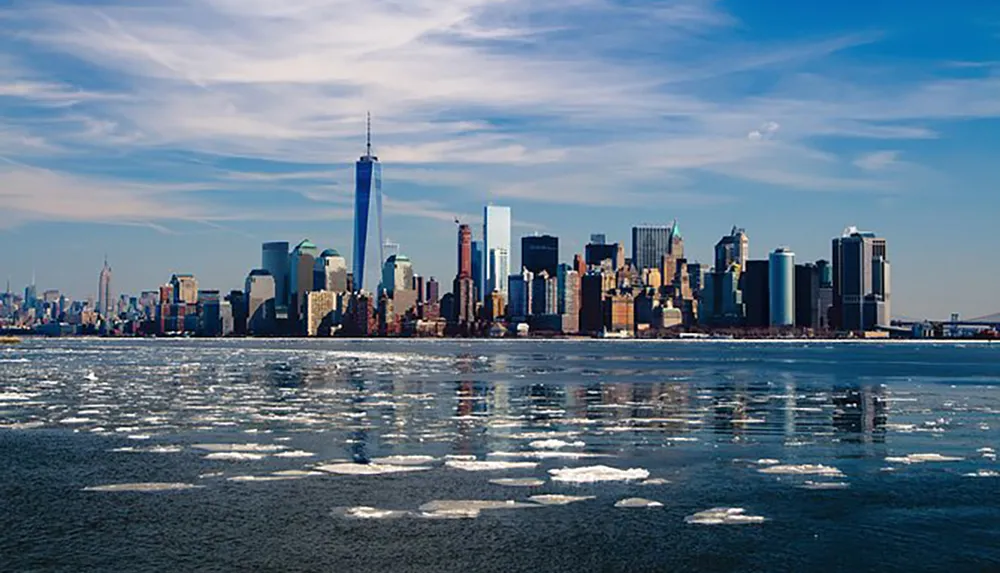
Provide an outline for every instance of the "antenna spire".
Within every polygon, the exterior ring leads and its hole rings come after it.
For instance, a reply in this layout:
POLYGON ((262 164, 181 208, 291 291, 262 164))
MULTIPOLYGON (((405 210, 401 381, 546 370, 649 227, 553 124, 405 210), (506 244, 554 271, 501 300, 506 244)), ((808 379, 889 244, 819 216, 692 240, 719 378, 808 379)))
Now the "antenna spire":
POLYGON ((367 114, 366 151, 367 156, 371 158, 371 116, 370 111, 367 114))

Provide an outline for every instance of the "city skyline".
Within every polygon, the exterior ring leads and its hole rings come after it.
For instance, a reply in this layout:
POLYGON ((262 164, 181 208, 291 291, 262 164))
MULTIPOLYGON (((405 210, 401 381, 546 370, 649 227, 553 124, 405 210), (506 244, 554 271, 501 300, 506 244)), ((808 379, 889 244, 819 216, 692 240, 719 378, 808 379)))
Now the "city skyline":
POLYGON ((786 244, 804 261, 829 258, 829 239, 847 224, 875 230, 893 242, 894 313, 918 318, 995 314, 995 268, 981 264, 995 249, 992 214, 999 211, 991 159, 1000 138, 992 120, 1000 116, 996 94, 998 8, 975 3, 943 15, 928 1, 911 3, 905 13, 842 2, 820 13, 795 5, 781 7, 743 2, 584 3, 573 10, 518 1, 505 13, 483 1, 455 7, 418 0, 402 12, 376 0, 364 13, 373 35, 361 38, 328 7, 195 1, 181 7, 172 3, 52 2, 43 10, 29 1, 15 0, 5 12, 0 40, 0 209, 4 209, 0 271, 22 286, 37 266, 39 289, 58 288, 79 299, 91 296, 105 250, 114 269, 114 290, 137 293, 178 273, 192 273, 208 286, 224 289, 240 285, 264 241, 312 241, 351 254, 354 174, 366 109, 379 117, 379 154, 386 163, 385 227, 422 273, 447 281, 455 272, 437 253, 454 239, 447 223, 457 217, 478 229, 478 214, 489 201, 513 207, 511 239, 536 232, 559 237, 561 262, 582 251, 590 232, 626 244, 631 226, 681 221, 690 259, 711 265, 713 243, 733 224, 748 229, 755 260, 786 244), (213 42, 224 29, 232 42, 213 42))

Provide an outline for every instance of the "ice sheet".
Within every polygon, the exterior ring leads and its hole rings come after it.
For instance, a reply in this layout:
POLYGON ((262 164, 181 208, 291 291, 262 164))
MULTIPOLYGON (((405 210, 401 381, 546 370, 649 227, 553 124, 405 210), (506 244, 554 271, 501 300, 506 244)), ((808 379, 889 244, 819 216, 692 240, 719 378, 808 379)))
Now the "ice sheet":
POLYGON ((422 471, 430 470, 430 467, 422 466, 410 466, 383 464, 338 463, 336 464, 325 464, 316 466, 315 469, 332 474, 366 476, 381 475, 422 471))
POLYGON ((581 496, 554 494, 548 494, 544 495, 534 495, 527 498, 531 501, 543 505, 566 505, 572 503, 589 500, 596 499, 596 496, 581 496))
POLYGON ((545 484, 545 480, 536 478, 499 478, 497 479, 491 479, 490 483, 497 485, 512 487, 538 487, 545 484))
POLYGON ((185 483, 159 483, 151 482, 149 483, 127 483, 85 487, 82 491, 97 492, 148 492, 171 491, 179 491, 205 487, 197 485, 185 483))
POLYGON ((660 502, 643 498, 626 498, 615 503, 615 508, 654 508, 663 507, 663 504, 660 502))
POLYGON ((685 517, 685 522, 690 524, 709 525, 721 525, 752 524, 765 522, 767 519, 761 516, 747 515, 744 508, 726 507, 716 507, 696 513, 692 515, 685 517))
POLYGON ((885 458, 885 462, 892 463, 915 464, 930 462, 951 462, 962 461, 963 457, 947 456, 936 453, 918 453, 902 456, 889 456, 885 458))
POLYGON ((552 480, 557 482, 578 483, 594 483, 610 481, 620 481, 643 480, 649 477, 649 471, 641 468, 633 468, 624 470, 601 465, 571 468, 554 469, 548 470, 552 476, 552 480))
POLYGON ((761 473, 776 475, 817 475, 831 477, 843 477, 844 474, 838 469, 834 467, 817 464, 803 464, 799 465, 774 465, 757 470, 761 473))
POLYGON ((537 467, 537 462, 488 461, 482 461, 478 460, 474 461, 449 460, 445 462, 445 467, 467 471, 497 471, 517 469, 531 469, 537 467))

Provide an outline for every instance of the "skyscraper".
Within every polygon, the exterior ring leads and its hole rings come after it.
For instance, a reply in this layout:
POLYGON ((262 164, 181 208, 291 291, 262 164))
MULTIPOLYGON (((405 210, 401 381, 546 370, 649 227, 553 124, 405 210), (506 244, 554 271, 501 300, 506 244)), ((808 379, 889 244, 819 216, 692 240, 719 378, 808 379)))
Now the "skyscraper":
POLYGON ((510 208, 503 206, 487 205, 484 209, 483 250, 483 263, 484 269, 482 283, 482 295, 484 299, 494 291, 500 291, 506 297, 508 290, 507 278, 510 273, 510 258, 511 246, 510 242, 511 214, 510 208))
POLYGON ((734 226, 729 235, 722 237, 715 247, 715 268, 718 272, 727 270, 729 266, 735 263, 743 267, 749 258, 749 239, 744 229, 738 228, 734 226))
POLYGON ((508 318, 512 321, 518 321, 526 319, 531 314, 532 300, 532 283, 535 275, 530 271, 526 269, 522 269, 522 273, 509 276, 509 298, 507 308, 508 318))
POLYGON ((252 271, 246 279, 245 288, 245 298, 247 302, 247 328, 249 333, 254 335, 273 334, 275 326, 275 313, 276 291, 274 278, 267 269, 257 269, 252 271))
POLYGON ((548 235, 522 236, 522 266, 534 274, 538 274, 544 270, 551 276, 556 276, 557 272, 559 254, 558 237, 548 235))
POLYGON ((360 158, 356 164, 356 178, 354 218, 353 276, 355 289, 372 291, 382 263, 385 259, 383 254, 382 194, 381 164, 376 156, 372 155, 371 136, 371 123, 369 114, 367 125, 367 135, 366 154, 360 158))
POLYGON ((764 328, 770 326, 770 267, 769 260, 747 260, 743 266, 743 271, 740 275, 739 287, 742 295, 742 301, 745 307, 746 326, 754 328, 764 328))
POLYGON ((285 241, 263 243, 261 269, 266 270, 273 277, 275 292, 275 307, 284 309, 288 308, 289 275, 288 271, 289 257, 289 243, 285 241))
POLYGON ((184 304, 195 305, 198 300, 198 294, 197 281, 193 275, 187 274, 174 274, 171 279, 171 285, 173 289, 173 302, 177 304, 184 304))
MULTIPOLYGON (((295 247, 289 257, 289 318, 297 328, 304 325, 299 325, 300 318, 304 317, 308 293, 314 290, 314 271, 316 256, 318 252, 317 246, 306 238, 295 247)), ((304 327, 299 329, 304 331, 304 327)))
POLYGON ((112 276, 112 270, 108 263, 107 259, 105 256, 104 264, 99 276, 98 303, 97 312, 107 317, 115 314, 111 311, 113 302, 111 286, 112 276))
POLYGON ((665 254, 670 253, 671 239, 671 228, 666 226, 637 226, 632 228, 632 264, 638 272, 647 269, 656 268, 660 265, 661 257, 665 254))
POLYGON ((466 224, 460 224, 458 229, 457 252, 457 272, 453 283, 454 307, 454 321, 460 324, 466 324, 472 322, 475 318, 475 288, 472 273, 472 248, 471 227, 466 224))
POLYGON ((484 242, 473 240, 471 246, 472 276, 476 293, 479 300, 481 301, 484 289, 483 280, 485 269, 483 257, 484 247, 484 242))
POLYGON ((314 280, 314 288, 317 290, 324 290, 338 293, 347 292, 347 270, 346 261, 336 249, 325 249, 315 261, 314 280))
POLYGON ((778 248, 769 255, 770 326, 792 326, 795 322, 795 272, 794 253, 787 248, 778 248))
POLYGON ((802 328, 820 328, 822 324, 821 319, 821 298, 820 294, 821 270, 817 263, 804 263, 795 265, 795 326, 802 328))
POLYGON ((405 291, 413 290, 414 276, 410 259, 405 255, 391 255, 386 261, 383 267, 382 278, 382 287, 389 297, 393 297, 397 291, 407 290, 405 291))
POLYGON ((833 282, 833 309, 834 327, 842 330, 855 331, 869 330, 880 325, 888 325, 890 318, 890 268, 887 256, 887 241, 869 232, 861 232, 852 227, 845 230, 842 237, 834 239, 832 244, 833 282))

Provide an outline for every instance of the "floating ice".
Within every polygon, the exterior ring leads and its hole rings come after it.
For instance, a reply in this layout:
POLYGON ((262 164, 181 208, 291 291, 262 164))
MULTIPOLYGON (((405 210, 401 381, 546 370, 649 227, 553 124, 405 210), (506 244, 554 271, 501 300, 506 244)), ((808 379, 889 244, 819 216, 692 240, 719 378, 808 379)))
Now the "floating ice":
POLYGON ((535 495, 528 498, 531 501, 543 505, 566 505, 572 503, 589 500, 596 499, 594 496, 577 496, 569 495, 550 494, 546 495, 535 495))
POLYGON ((357 475, 361 476, 378 475, 410 472, 425 471, 432 468, 424 466, 410 466, 383 464, 338 463, 336 464, 325 464, 316 466, 315 469, 325 472, 342 475, 357 475))
POLYGON ((239 476, 234 476, 226 479, 227 481, 240 482, 262 482, 283 481, 301 479, 302 476, 284 476, 270 475, 266 476, 244 475, 239 476))
POLYGON ((93 382, 98 381, 98 377, 96 375, 93 371, 89 372, 88 373, 88 374, 84 376, 84 379, 93 382))
POLYGON ((582 441, 569 442, 557 439, 548 439, 544 440, 539 440, 530 442, 529 446, 536 449, 551 450, 555 450, 567 447, 580 448, 584 447, 586 444, 582 441))
POLYGON ((831 477, 843 477, 843 473, 838 469, 834 467, 817 464, 803 464, 801 465, 774 465, 759 469, 758 472, 766 474, 785 475, 817 475, 831 477))
POLYGON ((946 456, 936 453, 921 453, 917 454, 909 454, 905 456, 891 456, 884 458, 887 463, 895 463, 912 464, 930 462, 954 462, 964 460, 960 457, 946 456))
POLYGON ((463 455, 449 454, 445 456, 445 460, 468 461, 474 461, 478 458, 474 455, 463 455))
POLYGON ((615 507, 620 508, 649 508, 664 507, 661 502, 640 498, 626 498, 628 499, 623 499, 615 503, 615 507))
POLYGON ((775 459, 763 458, 759 459, 754 462, 758 465, 776 465, 780 464, 780 460, 775 459))
POLYGON ((606 454, 566 451, 537 451, 509 452, 499 451, 487 454, 488 457, 502 457, 511 458, 534 459, 540 460, 549 459, 588 459, 613 457, 606 454))
POLYGON ((575 483, 594 483, 608 481, 618 481, 641 480, 648 478, 649 474, 648 470, 637 468, 623 470, 601 465, 572 468, 553 469, 549 470, 553 481, 575 483))
POLYGON ((484 510, 530 508, 538 508, 537 504, 520 503, 512 500, 502 501, 474 500, 435 500, 420 506, 420 517, 452 519, 475 518, 484 510))
POLYGON ((797 487, 802 489, 813 490, 832 490, 845 489, 849 487, 849 484, 845 482, 817 482, 809 480, 806 480, 803 484, 797 487))
POLYGON ((276 471, 270 474, 276 476, 291 477, 304 477, 324 475, 323 472, 303 470, 282 470, 280 471, 276 471))
POLYGON ((225 444, 208 443, 204 444, 195 444, 190 447, 211 452, 276 452, 288 449, 282 445, 253 443, 233 444, 225 444))
POLYGON ((661 478, 650 478, 652 479, 647 479, 639 483, 639 485, 646 486, 656 486, 670 484, 669 480, 661 478))
POLYGON ((474 461, 449 460, 444 463, 446 467, 468 471, 495 471, 515 469, 531 469, 537 467, 538 462, 520 462, 498 461, 482 461, 478 460, 474 461))
POLYGON ((15 392, 0 392, 0 401, 26 401, 31 399, 35 397, 35 395, 19 393, 15 392))
POLYGON ((977 471, 969 473, 963 474, 964 477, 975 477, 979 478, 994 477, 1000 477, 1000 472, 994 470, 982 469, 978 469, 977 471))
POLYGON ((422 465, 432 463, 436 461, 435 457, 423 455, 393 455, 378 458, 374 458, 370 460, 373 463, 379 464, 412 465, 422 465))
POLYGON ((315 455, 314 453, 301 450, 293 450, 291 451, 285 451, 279 452, 274 454, 275 457, 284 458, 297 458, 314 457, 315 455))
POLYGON ((536 478, 499 478, 497 479, 491 479, 490 483, 497 485, 512 487, 537 487, 545 484, 545 480, 536 478))
POLYGON ((750 524, 765 522, 766 518, 760 516, 746 515, 744 508, 716 507, 696 513, 692 515, 685 517, 685 522, 690 524, 711 525, 750 524))
POLYGON ((68 417, 61 420, 60 419, 60 423, 70 425, 84 424, 94 422, 95 420, 90 418, 82 417, 68 417))
POLYGON ((267 456, 264 454, 260 454, 244 452, 216 452, 205 455, 205 459, 212 460, 235 461, 253 461, 260 460, 267 456))
POLYGON ((377 519, 400 518, 410 515, 409 512, 402 511, 378 509, 373 507, 363 506, 351 507, 335 508, 332 513, 339 516, 357 519, 377 519))
POLYGON ((203 487, 196 485, 184 483, 127 483, 123 484, 113 484, 98 486, 83 487, 83 491, 102 492, 147 492, 170 491, 177 491, 193 489, 203 487))

